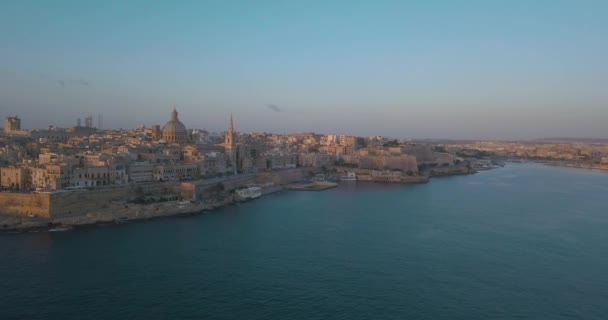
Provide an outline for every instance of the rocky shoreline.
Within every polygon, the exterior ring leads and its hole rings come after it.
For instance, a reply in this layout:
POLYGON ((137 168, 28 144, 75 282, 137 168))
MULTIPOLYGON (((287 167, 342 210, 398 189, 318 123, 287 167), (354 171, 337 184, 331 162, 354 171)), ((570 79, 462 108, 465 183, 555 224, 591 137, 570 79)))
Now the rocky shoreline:
POLYGON ((548 161, 544 162, 541 161, 540 163, 550 166, 564 167, 571 168, 580 169, 593 170, 597 170, 608 171, 608 165, 590 164, 581 163, 559 162, 548 161))
MULTIPOLYGON (((19 215, 0 215, 0 232, 15 233, 64 231, 76 229, 129 223, 173 216, 189 216, 203 214, 223 207, 241 202, 234 193, 227 192, 216 195, 213 199, 206 201, 171 201, 148 204, 120 203, 113 203, 82 215, 52 219, 19 215)), ((443 172, 430 177, 412 177, 399 183, 406 184, 412 184, 427 183, 431 177, 471 174, 475 171, 470 172, 443 172)), ((286 185, 274 185, 262 189, 262 196, 290 189, 286 185)), ((392 183, 385 181, 375 181, 381 183, 392 183)))
MULTIPOLYGON (((148 204, 113 204, 106 208, 100 209, 95 212, 88 213, 84 216, 55 219, 50 219, 31 217, 26 217, 19 215, 6 215, 0 216, 0 231, 8 233, 47 232, 62 231, 99 226, 114 225, 175 216, 189 216, 203 214, 224 207, 242 202, 235 194, 229 193, 209 201, 202 202, 176 201, 148 204)), ((280 185, 263 189, 263 196, 285 190, 280 185)))

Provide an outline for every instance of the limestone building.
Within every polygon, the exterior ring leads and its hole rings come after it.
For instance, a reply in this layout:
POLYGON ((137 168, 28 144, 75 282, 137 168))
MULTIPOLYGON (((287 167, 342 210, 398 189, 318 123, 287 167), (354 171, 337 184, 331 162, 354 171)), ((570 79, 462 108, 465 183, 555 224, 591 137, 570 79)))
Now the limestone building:
POLYGON ((154 125, 153 125, 151 129, 151 133, 153 141, 157 141, 161 139, 161 133, 160 126, 156 124, 154 125))
POLYGON ((4 132, 8 134, 9 133, 16 131, 20 131, 21 129, 21 120, 19 117, 15 116, 16 117, 6 117, 4 123, 4 132))
POLYGON ((21 167, 2 167, 0 170, 0 185, 2 189, 24 190, 26 186, 26 170, 21 167))

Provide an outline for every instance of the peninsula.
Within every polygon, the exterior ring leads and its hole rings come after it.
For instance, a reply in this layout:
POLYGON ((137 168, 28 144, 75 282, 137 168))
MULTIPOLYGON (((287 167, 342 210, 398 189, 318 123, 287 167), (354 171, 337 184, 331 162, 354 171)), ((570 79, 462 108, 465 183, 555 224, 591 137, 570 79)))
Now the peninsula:
POLYGON ((286 189, 303 190, 321 190, 335 186, 335 182, 345 180, 365 182, 424 183, 434 176, 474 173, 497 165, 491 161, 461 155, 440 145, 378 136, 360 137, 345 135, 305 133, 292 134, 246 133, 236 132, 231 114, 226 132, 212 132, 202 129, 189 129, 181 122, 177 109, 173 108, 164 126, 154 125, 127 130, 104 130, 93 126, 93 118, 87 115, 84 126, 79 119, 75 127, 67 128, 50 127, 44 130, 23 130, 19 116, 6 117, 0 140, 0 230, 53 230, 75 226, 102 223, 115 223, 173 215, 198 213, 243 200, 241 189, 254 186, 262 195, 286 189))

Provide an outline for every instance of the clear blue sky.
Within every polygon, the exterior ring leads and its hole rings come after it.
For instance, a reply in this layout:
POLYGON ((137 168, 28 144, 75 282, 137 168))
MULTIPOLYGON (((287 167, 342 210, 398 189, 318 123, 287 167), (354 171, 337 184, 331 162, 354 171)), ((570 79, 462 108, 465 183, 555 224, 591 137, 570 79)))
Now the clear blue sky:
POLYGON ((103 113, 104 127, 132 127, 141 124, 165 123, 174 103, 185 126, 223 130, 232 111, 239 131, 267 131, 280 132, 313 131, 420 138, 441 138, 518 139, 559 136, 608 138, 608 1, 514 1, 174 1, 4 1, 0 5, 0 117, 19 113, 26 128, 75 125, 76 118, 103 113))

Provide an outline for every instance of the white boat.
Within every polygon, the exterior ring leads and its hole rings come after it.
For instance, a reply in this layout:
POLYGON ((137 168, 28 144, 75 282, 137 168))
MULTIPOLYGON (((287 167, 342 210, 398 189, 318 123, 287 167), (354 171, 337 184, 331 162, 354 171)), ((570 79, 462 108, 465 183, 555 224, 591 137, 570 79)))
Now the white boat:
POLYGON ((355 181, 357 180, 356 173, 354 172, 349 172, 351 171, 347 172, 346 176, 344 176, 340 177, 340 180, 343 181, 355 181))
POLYGON ((68 226, 64 227, 58 227, 47 230, 50 232, 57 232, 68 231, 72 229, 71 227, 68 226))
POLYGON ((326 181, 327 179, 326 175, 322 174, 316 174, 311 180, 311 182, 315 182, 326 181))
POLYGON ((248 200, 257 198, 261 196, 262 194, 261 188, 256 186, 253 186, 245 188, 235 190, 237 194, 241 200, 248 200))

